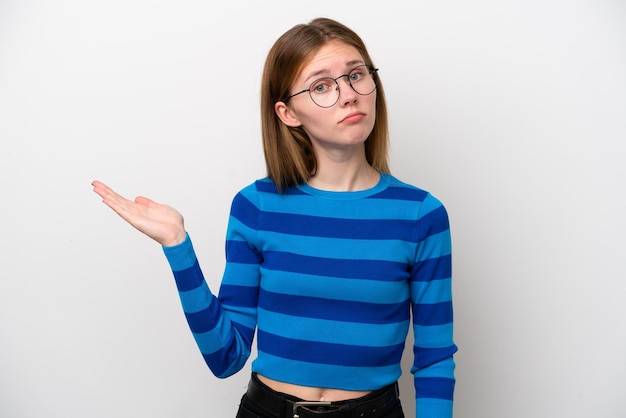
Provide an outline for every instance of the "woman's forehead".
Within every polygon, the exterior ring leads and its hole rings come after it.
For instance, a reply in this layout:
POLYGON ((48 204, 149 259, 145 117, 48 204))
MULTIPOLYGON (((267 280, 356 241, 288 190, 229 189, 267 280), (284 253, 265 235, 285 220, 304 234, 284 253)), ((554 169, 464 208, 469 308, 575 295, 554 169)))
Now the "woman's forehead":
POLYGON ((297 78, 303 78, 307 79, 311 77, 331 75, 339 71, 344 71, 364 62, 363 58, 357 49, 351 45, 340 41, 330 41, 318 49, 302 66, 298 74, 297 78))

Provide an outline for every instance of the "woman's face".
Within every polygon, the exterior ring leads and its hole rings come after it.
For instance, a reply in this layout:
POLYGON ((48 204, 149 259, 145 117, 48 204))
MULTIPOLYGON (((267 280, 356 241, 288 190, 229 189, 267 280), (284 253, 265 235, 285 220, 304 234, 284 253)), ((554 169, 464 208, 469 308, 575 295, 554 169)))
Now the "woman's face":
MULTIPOLYGON (((339 88, 339 98, 334 106, 323 108, 314 103, 308 92, 292 97, 287 105, 281 102, 276 104, 275 109, 277 114, 285 124, 292 127, 301 126, 309 136, 315 149, 325 148, 330 149, 339 149, 358 146, 362 146, 372 130, 375 122, 376 104, 376 91, 367 95, 360 95, 349 85, 347 77, 342 77, 337 80, 339 88)), ((354 47, 339 41, 331 41, 321 48, 304 67, 292 85, 291 94, 310 88, 311 84, 320 78, 327 77, 334 79, 340 76, 349 74, 355 67, 365 64, 362 57, 354 47)))

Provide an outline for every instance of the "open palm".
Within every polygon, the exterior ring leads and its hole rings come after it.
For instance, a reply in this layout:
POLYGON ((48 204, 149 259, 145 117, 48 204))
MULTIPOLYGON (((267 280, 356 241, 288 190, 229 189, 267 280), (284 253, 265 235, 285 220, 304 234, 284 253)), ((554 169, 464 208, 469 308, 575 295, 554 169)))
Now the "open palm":
POLYGON ((165 246, 172 246, 180 243, 186 238, 183 216, 172 207, 155 202, 143 196, 138 196, 134 201, 121 196, 112 189, 103 183, 97 180, 92 182, 93 191, 102 197, 104 203, 135 228, 156 241, 165 246))

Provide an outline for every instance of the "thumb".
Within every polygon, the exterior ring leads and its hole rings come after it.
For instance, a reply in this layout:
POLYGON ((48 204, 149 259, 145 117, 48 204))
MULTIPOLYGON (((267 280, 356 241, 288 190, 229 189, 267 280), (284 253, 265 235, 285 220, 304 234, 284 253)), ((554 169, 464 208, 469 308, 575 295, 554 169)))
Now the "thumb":
POLYGON ((155 202, 148 198, 143 196, 137 196, 135 199, 135 203, 146 206, 151 206, 155 204, 155 202))

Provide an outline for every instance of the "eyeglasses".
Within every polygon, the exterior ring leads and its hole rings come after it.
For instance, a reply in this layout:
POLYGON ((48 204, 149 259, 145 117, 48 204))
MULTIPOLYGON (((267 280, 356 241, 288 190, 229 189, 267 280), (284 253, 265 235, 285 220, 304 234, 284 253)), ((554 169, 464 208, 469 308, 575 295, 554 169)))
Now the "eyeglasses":
POLYGON ((340 94, 338 80, 346 76, 348 83, 355 92, 360 95, 368 95, 372 93, 376 90, 376 82, 373 75, 379 70, 366 65, 359 65, 353 69, 347 74, 342 75, 336 78, 327 77, 316 80, 306 89, 291 95, 281 101, 285 102, 298 95, 308 92, 310 97, 315 104, 323 108, 328 108, 333 106, 338 102, 340 94))

